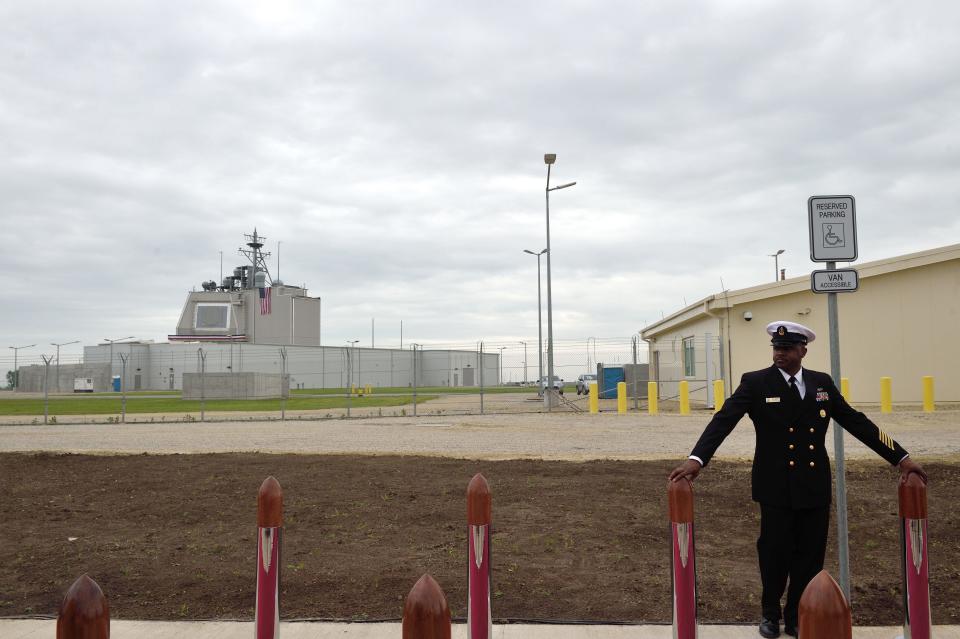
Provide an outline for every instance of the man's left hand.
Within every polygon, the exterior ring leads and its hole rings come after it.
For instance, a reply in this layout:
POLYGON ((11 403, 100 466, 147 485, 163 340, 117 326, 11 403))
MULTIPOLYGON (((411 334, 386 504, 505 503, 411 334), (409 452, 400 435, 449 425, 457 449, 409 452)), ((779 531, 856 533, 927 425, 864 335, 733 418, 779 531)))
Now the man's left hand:
POLYGON ((900 462, 898 466, 901 474, 900 479, 900 483, 905 483, 910 473, 914 473, 918 475, 926 485, 928 479, 927 475, 920 464, 907 457, 900 462))

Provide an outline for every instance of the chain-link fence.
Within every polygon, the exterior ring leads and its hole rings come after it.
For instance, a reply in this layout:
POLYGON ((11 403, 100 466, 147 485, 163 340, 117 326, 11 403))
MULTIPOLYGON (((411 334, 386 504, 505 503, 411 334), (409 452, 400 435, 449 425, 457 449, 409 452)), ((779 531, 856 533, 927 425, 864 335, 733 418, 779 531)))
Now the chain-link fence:
POLYGON ((594 337, 555 341, 553 369, 557 391, 549 408, 543 396, 549 364, 546 343, 541 351, 536 340, 478 340, 468 343, 407 343, 404 348, 369 348, 355 344, 322 347, 251 345, 240 343, 130 343, 85 347, 83 357, 62 358, 45 366, 22 356, 18 374, 19 389, 9 401, 0 403, 0 420, 29 421, 42 417, 45 407, 52 419, 75 421, 157 421, 213 419, 336 418, 349 417, 576 411, 587 410, 587 385, 593 380, 601 383, 601 410, 615 410, 616 381, 627 381, 631 410, 644 409, 647 386, 647 345, 637 336, 621 338, 594 337), (597 377, 581 381, 578 389, 578 378, 587 374, 597 377))

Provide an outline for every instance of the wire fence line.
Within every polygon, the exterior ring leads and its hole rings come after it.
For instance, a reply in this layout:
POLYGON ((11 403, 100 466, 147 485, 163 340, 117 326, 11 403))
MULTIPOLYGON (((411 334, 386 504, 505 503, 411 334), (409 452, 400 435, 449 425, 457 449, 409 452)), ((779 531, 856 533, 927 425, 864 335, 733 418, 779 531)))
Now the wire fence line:
MULTIPOLYGON (((87 348, 82 356, 61 354, 60 360, 38 365, 29 357, 20 357, 20 392, 6 396, 14 402, 40 399, 32 393, 45 393, 44 410, 56 419, 81 419, 81 415, 103 415, 103 420, 143 420, 137 415, 183 414, 185 419, 235 419, 238 413, 323 418, 396 415, 504 412, 538 412, 546 410, 539 381, 539 355, 536 340, 477 340, 473 343, 423 342, 404 349, 366 348, 355 345, 331 347, 289 347, 231 344, 169 344, 135 343, 87 348), (244 402, 225 402, 237 396, 217 396, 217 381, 226 373, 239 380, 242 373, 282 377, 285 391, 244 402), (186 375, 203 375, 200 405, 180 393, 186 375), (73 392, 79 378, 95 380, 88 396, 73 392)), ((596 374, 598 363, 610 368, 646 361, 646 344, 634 336, 623 338, 596 338, 556 341, 554 369, 565 397, 550 410, 573 411, 586 410, 586 395, 579 396, 574 387, 578 375, 596 374)), ((16 414, 31 416, 31 409, 0 401, 0 418, 16 414)), ((646 380, 631 382, 631 395, 637 397, 646 390, 646 380)), ((548 367, 545 348, 542 368, 548 367)), ((38 405, 32 416, 42 414, 38 405)))

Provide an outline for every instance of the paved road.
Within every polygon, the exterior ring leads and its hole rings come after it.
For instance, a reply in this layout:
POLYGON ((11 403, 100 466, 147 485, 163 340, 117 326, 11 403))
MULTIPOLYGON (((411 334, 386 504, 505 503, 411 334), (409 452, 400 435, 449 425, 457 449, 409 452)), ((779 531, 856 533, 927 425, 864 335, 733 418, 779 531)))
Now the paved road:
MULTIPOLYGON (((371 454, 433 455, 485 459, 531 458, 577 460, 596 459, 649 459, 680 458, 690 450, 710 416, 706 411, 693 416, 630 414, 530 414, 372 418, 348 420, 280 421, 236 421, 209 423, 65 424, 49 425, 0 425, 0 452, 40 451, 109 454, 154 453, 158 454, 254 451, 274 453, 371 454)), ((869 414, 877 423, 920 459, 960 455, 960 411, 931 413, 897 412, 889 415, 869 414)), ((730 458, 751 458, 754 446, 754 431, 746 417, 719 449, 718 456, 730 458)), ((849 435, 845 438, 847 458, 874 457, 873 453, 849 435)), ((832 449, 832 436, 828 436, 828 449, 832 449)))

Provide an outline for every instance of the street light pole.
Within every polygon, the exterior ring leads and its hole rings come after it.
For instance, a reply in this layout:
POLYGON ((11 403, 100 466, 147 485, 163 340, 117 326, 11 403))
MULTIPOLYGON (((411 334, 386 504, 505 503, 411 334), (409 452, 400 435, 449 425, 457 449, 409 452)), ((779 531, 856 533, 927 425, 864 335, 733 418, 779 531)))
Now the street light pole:
MULTIPOLYGON (((348 342, 351 346, 351 350, 356 351, 356 344, 360 340, 348 340, 348 342)), ((359 365, 359 358, 357 361, 357 386, 361 385, 360 384, 359 365)), ((353 382, 352 375, 348 381, 351 386, 353 382)), ((351 363, 353 358, 351 355, 351 363)))
POLYGON ((64 343, 52 343, 50 344, 56 347, 56 362, 57 392, 60 392, 61 388, 60 383, 60 371, 59 352, 61 346, 69 345, 79 343, 79 340, 75 340, 70 342, 64 343))
POLYGON ((541 291, 541 262, 540 257, 547 252, 547 248, 537 252, 524 249, 524 252, 533 255, 537 257, 538 288, 538 378, 537 382, 538 386, 542 383, 543 377, 543 350, 542 327, 542 314, 541 291))
POLYGON ((547 344, 547 385, 544 396, 546 406, 549 412, 555 403, 555 395, 553 387, 554 369, 554 359, 552 313, 551 255, 550 240, 549 192, 574 186, 576 182, 568 183, 551 188, 550 183, 551 168, 556 160, 556 154, 544 154, 544 161, 547 166, 547 179, 545 191, 546 215, 546 240, 547 262, 547 327, 548 331, 547 344))
POLYGON ((15 353, 15 360, 14 377, 13 390, 17 391, 19 387, 18 357, 18 351, 22 349, 31 348, 36 346, 36 344, 31 345, 19 346, 10 346, 7 348, 13 349, 15 353))
POLYGON ((519 341, 519 343, 523 344, 524 348, 524 375, 523 382, 525 386, 528 380, 527 373, 527 341, 519 341))
POLYGON ((779 274, 778 259, 779 255, 783 254, 785 251, 784 249, 780 249, 774 254, 770 254, 769 256, 774 258, 775 262, 775 277, 774 282, 779 281, 779 274))
POLYGON ((112 385, 113 372, 113 347, 114 343, 125 340, 135 338, 132 336, 126 336, 128 337, 116 338, 117 339, 104 338, 104 341, 108 342, 110 346, 110 361, 109 366, 110 366, 108 375, 109 377, 108 386, 112 385))
POLYGON ((503 352, 506 347, 502 346, 498 347, 499 351, 499 363, 500 367, 499 380, 499 385, 502 386, 504 385, 503 374, 503 362, 502 358, 503 352))

